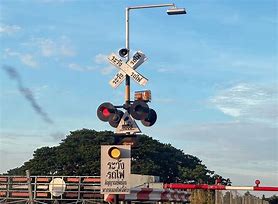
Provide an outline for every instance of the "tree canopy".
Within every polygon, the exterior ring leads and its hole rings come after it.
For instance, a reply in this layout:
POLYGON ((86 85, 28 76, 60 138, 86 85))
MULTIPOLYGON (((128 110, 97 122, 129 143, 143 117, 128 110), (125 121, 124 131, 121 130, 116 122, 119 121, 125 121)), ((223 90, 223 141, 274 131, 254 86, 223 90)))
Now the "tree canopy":
MULTIPOLYGON (((114 143, 114 133, 107 131, 98 132, 94 130, 83 129, 70 132, 70 133, 58 146, 50 147, 42 147, 34 151, 33 158, 26 162, 20 167, 8 171, 8 175, 23 175, 28 168, 30 170, 32 175, 67 175, 71 176, 100 175, 100 145, 110 145, 114 143)), ((161 182, 181 182, 204 183, 212 184, 218 175, 215 174, 204 165, 201 160, 194 156, 185 153, 181 150, 175 148, 169 144, 164 144, 146 135, 139 135, 137 138, 137 144, 135 148, 132 148, 132 160, 131 173, 160 176, 161 182)))

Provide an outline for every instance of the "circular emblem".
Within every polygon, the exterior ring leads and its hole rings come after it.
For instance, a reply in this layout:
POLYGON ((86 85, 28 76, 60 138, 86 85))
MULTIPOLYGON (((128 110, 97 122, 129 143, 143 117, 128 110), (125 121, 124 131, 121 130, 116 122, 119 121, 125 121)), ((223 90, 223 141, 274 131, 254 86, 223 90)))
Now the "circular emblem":
POLYGON ((66 185, 63 179, 59 178, 55 178, 50 182, 49 186, 49 190, 52 195, 56 197, 60 196, 64 193, 66 186, 66 185))

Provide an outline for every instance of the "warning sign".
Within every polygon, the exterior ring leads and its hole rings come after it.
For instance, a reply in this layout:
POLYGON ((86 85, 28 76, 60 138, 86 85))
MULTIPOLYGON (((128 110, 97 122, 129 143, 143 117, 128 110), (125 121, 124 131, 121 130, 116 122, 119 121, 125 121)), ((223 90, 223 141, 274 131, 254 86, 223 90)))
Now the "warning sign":
POLYGON ((114 146, 106 145, 102 145, 101 148, 101 194, 130 194, 130 183, 131 153, 131 145, 112 145, 114 146))
POLYGON ((141 131, 135 121, 130 115, 127 111, 126 111, 121 120, 116 130, 115 131, 116 134, 124 134, 128 133, 131 134, 137 133, 141 133, 141 131))

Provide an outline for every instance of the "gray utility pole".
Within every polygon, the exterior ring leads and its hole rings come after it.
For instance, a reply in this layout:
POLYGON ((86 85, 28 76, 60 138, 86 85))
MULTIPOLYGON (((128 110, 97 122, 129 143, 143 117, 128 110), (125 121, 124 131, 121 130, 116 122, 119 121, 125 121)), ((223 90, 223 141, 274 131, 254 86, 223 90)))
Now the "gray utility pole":
MULTIPOLYGON (((128 7, 126 9, 126 47, 129 51, 130 49, 129 43, 130 41, 129 27, 130 19, 129 12, 130 10, 139 9, 155 8, 164 7, 171 7, 171 9, 168 9, 167 12, 168 15, 173 15, 186 14, 186 12, 184 8, 178 8, 174 5, 176 4, 170 3, 172 4, 161 4, 147 5, 128 7)), ((125 100, 126 104, 130 104, 130 76, 126 75, 126 79, 125 96, 125 100)), ((129 53, 128 51, 127 58, 127 62, 129 59, 129 53)))

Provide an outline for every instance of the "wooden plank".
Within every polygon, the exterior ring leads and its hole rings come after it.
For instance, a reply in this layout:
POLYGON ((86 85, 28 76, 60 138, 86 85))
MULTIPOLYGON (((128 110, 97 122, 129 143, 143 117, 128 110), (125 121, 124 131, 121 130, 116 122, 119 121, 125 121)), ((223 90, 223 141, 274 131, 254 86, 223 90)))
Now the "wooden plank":
POLYGON ((24 184, 14 184, 16 185, 12 185, 11 188, 14 189, 28 189, 28 185, 24 184))
POLYGON ((48 190, 49 185, 37 185, 37 189, 40 190, 48 190))
POLYGON ((8 177, 0 177, 0 182, 7 182, 8 181, 8 177))
POLYGON ((7 185, 0 185, 0 189, 6 189, 7 187, 7 185))
POLYGON ((26 177, 13 177, 12 180, 14 182, 27 182, 28 180, 28 178, 26 177))
POLYGON ((87 185, 82 187, 84 188, 82 189, 87 190, 100 190, 100 186, 87 185))
POLYGON ((66 178, 67 183, 68 182, 79 183, 80 178, 76 177, 68 177, 70 178, 66 178))
POLYGON ((11 192, 11 197, 29 197, 29 193, 27 192, 11 192))
POLYGON ((49 197, 50 197, 50 194, 45 192, 37 192, 36 195, 36 197, 46 197, 44 198, 49 197))
POLYGON ((95 177, 91 178, 84 178, 83 182, 86 183, 84 182, 89 183, 100 183, 100 177, 95 177))
POLYGON ((0 191, 0 197, 6 197, 7 193, 6 191, 0 191))
POLYGON ((84 193, 83 196, 83 198, 101 198, 102 200, 103 196, 104 195, 97 193, 84 193))
POLYGON ((67 185, 66 188, 68 190, 78 190, 78 185, 67 185))
POLYGON ((37 180, 35 181, 40 182, 44 182, 49 183, 49 182, 51 178, 47 177, 37 177, 37 180))
POLYGON ((79 197, 78 196, 78 192, 66 192, 65 195, 65 197, 70 198, 68 197, 73 198, 79 197))

